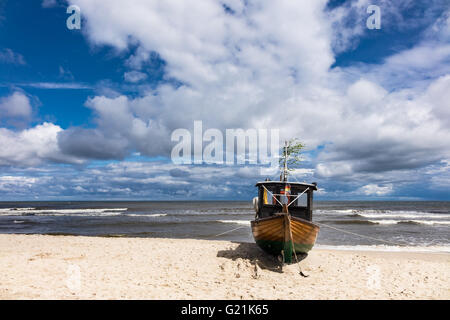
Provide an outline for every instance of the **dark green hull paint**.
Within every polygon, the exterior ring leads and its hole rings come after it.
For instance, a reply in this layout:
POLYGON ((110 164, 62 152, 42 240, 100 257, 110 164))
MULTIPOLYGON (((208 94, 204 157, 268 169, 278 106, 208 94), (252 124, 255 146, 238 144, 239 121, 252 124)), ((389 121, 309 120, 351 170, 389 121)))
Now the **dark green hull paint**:
MULTIPOLYGON (((292 244, 290 241, 286 242, 279 241, 265 240, 256 240, 256 244, 265 251, 273 255, 280 255, 283 249, 284 253, 284 259, 286 263, 290 263, 294 262, 294 256, 292 248, 292 244)), ((294 243, 295 253, 305 253, 309 252, 312 248, 314 244, 302 244, 294 243)))

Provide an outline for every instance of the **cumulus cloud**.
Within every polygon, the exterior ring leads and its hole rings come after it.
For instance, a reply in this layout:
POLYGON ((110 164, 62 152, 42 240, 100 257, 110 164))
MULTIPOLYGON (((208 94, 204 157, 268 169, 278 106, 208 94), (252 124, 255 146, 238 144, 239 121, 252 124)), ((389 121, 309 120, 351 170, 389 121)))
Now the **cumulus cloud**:
POLYGON ((3 192, 7 192, 11 190, 11 189, 20 188, 28 188, 33 186, 33 185, 37 180, 38 179, 32 177, 14 176, 0 176, 0 188, 3 192))
POLYGON ((360 188, 360 191, 366 195, 372 195, 383 196, 388 194, 392 192, 393 191, 393 187, 392 184, 384 186, 380 186, 375 184, 369 184, 360 188))
POLYGON ((25 94, 19 91, 17 91, 10 95, 6 97, 0 98, 0 119, 4 121, 6 119, 16 119, 29 120, 32 114, 32 108, 30 100, 25 94))
MULTIPOLYGON (((61 134, 60 145, 74 155, 93 154, 95 158, 102 158, 93 151, 92 144, 108 153, 110 142, 117 139, 119 148, 110 155, 118 159, 131 150, 136 150, 145 155, 168 155, 170 148, 169 134, 176 128, 191 128, 194 120, 203 120, 205 126, 220 129, 242 127, 280 128, 283 137, 299 136, 312 149, 320 145, 326 146, 318 155, 315 173, 318 178, 350 177, 356 174, 420 168, 431 164, 447 156, 445 143, 449 138, 447 109, 442 104, 442 93, 447 92, 448 48, 442 40, 448 27, 447 20, 442 18, 430 27, 436 29, 440 35, 426 38, 416 46, 389 57, 380 65, 362 65, 330 70, 336 47, 348 48, 352 40, 363 32, 367 1, 355 1, 331 11, 326 11, 326 1, 303 2, 233 1, 218 2, 205 0, 188 2, 180 6, 179 2, 167 1, 157 7, 154 2, 134 1, 132 6, 125 6, 119 1, 78 1, 87 20, 86 35, 95 46, 108 45, 124 51, 133 45, 138 47, 125 64, 137 70, 156 52, 165 63, 166 76, 179 80, 180 86, 161 85, 137 98, 99 96, 89 100, 87 106, 95 111, 98 128, 85 132, 83 143, 77 143, 77 135, 61 134), (424 71, 429 75, 426 82, 414 89, 416 79, 422 81, 424 71), (347 35, 349 19, 354 16, 353 33, 347 35), (189 5, 189 15, 182 9, 189 5), (429 54, 437 59, 428 59, 429 54), (89 133, 93 138, 89 144, 89 133)), ((407 1, 398 6, 389 6, 389 1, 384 1, 384 26, 399 24, 398 29, 405 25, 400 11, 411 6, 407 1)), ((434 15, 422 23, 430 23, 434 15)))
MULTIPOLYGON (((375 190, 372 194, 381 194, 389 184, 385 178, 409 184, 408 172, 435 165, 449 156, 446 144, 450 137, 447 102, 450 83, 448 36, 449 21, 447 12, 437 19, 434 12, 427 10, 426 19, 419 21, 424 25, 431 24, 416 45, 387 57, 379 64, 360 64, 347 67, 333 68, 336 53, 354 47, 361 35, 365 33, 368 1, 351 1, 337 8, 327 9, 327 1, 275 1, 203 0, 158 2, 134 0, 131 5, 118 0, 99 1, 77 0, 75 4, 81 7, 86 21, 82 30, 93 46, 110 46, 126 57, 124 79, 132 84, 143 80, 149 60, 157 58, 164 61, 164 79, 175 79, 176 83, 165 82, 151 88, 145 87, 136 97, 118 93, 93 96, 85 104, 93 111, 95 128, 74 128, 53 130, 50 141, 55 144, 50 154, 39 158, 59 161, 97 159, 122 159, 134 151, 146 156, 169 156, 172 145, 170 135, 177 127, 192 130, 193 120, 202 120, 205 128, 254 128, 281 129, 281 138, 299 137, 312 150, 318 149, 311 168, 307 168, 308 177, 330 181, 334 178, 358 182, 352 188, 359 191, 375 190)), ((400 12, 412 6, 412 2, 404 0, 398 7, 389 1, 381 1, 384 27, 396 25, 403 29, 408 23, 400 12)), ((166 172, 168 181, 195 179, 195 173, 171 169, 166 172)), ((253 169, 238 169, 237 174, 242 178, 252 178, 253 169)), ((130 188, 130 177, 125 177, 115 190, 130 188)), ((201 179, 214 178, 213 169, 207 169, 201 179)), ((430 6, 443 6, 438 0, 430 6)), ((88 185, 77 184, 87 191, 88 185)), ((216 174, 228 171, 222 167, 216 174)), ((327 193, 332 194, 333 190, 327 186, 327 193)), ((53 84, 40 87, 59 87, 53 84)))
POLYGON ((110 198, 158 200, 183 199, 247 199, 247 194, 255 192, 254 182, 258 177, 258 170, 252 170, 253 174, 247 172, 245 180, 233 166, 196 166, 192 165, 180 167, 164 161, 136 162, 118 162, 87 167, 82 170, 72 167, 43 166, 38 172, 24 168, 5 168, 0 178, 0 190, 4 187, 5 191, 0 194, 0 199, 6 199, 26 197, 31 198, 50 199, 54 198, 58 199, 82 197, 86 199, 106 199, 110 198))
POLYGON ((19 131, 15 131, 4 128, 0 128, 0 165, 24 166, 36 166, 49 161, 72 163, 81 163, 81 161, 62 154, 58 147, 57 140, 57 134, 62 130, 60 127, 50 123, 43 123, 32 128, 19 131))

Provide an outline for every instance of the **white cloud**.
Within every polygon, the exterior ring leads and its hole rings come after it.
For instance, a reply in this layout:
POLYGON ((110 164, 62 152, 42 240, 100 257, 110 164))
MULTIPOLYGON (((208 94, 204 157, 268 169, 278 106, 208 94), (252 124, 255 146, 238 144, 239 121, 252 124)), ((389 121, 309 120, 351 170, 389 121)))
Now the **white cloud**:
POLYGON ((369 196, 373 195, 380 196, 384 196, 389 194, 393 192, 393 185, 391 184, 383 186, 375 185, 377 184, 369 184, 360 188, 360 192, 364 193, 364 194, 369 196))
POLYGON ((77 163, 82 163, 80 161, 61 154, 57 142, 57 134, 63 130, 60 127, 50 123, 44 123, 31 128, 19 131, 15 131, 4 128, 0 128, 0 165, 35 166, 47 161, 51 161, 77 163))
POLYGON ((144 73, 136 71, 131 71, 129 72, 125 72, 124 74, 124 78, 126 81, 134 83, 139 82, 147 78, 147 75, 144 73))
MULTIPOLYGON (((437 95, 446 90, 447 84, 445 80, 447 49, 440 41, 423 41, 417 46, 388 57, 382 65, 329 69, 334 61, 332 45, 337 36, 332 26, 337 22, 347 23, 352 10, 357 12, 356 27, 366 12, 367 1, 357 1, 336 10, 331 17, 325 10, 326 1, 261 1, 255 2, 229 1, 225 4, 234 11, 231 15, 216 1, 189 1, 181 5, 176 1, 166 1, 158 6, 152 2, 135 0, 132 5, 124 6, 122 1, 92 1, 82 0, 76 3, 82 7, 87 21, 86 35, 94 45, 109 45, 125 52, 131 45, 139 48, 128 58, 127 66, 137 69, 156 51, 166 63, 166 76, 180 81, 183 85, 176 87, 161 85, 137 98, 117 97, 97 97, 90 100, 88 106, 96 111, 98 128, 106 142, 118 139, 125 149, 135 150, 145 155, 168 154, 171 145, 170 134, 176 128, 191 128, 194 120, 203 120, 204 126, 222 129, 229 128, 281 128, 282 138, 298 136, 312 149, 324 143, 326 147, 320 155, 315 174, 320 177, 349 176, 356 172, 373 172, 414 168, 427 165, 446 156, 445 142, 450 138, 447 122, 448 117, 437 95), (420 73, 425 71, 433 76, 417 88, 407 88, 407 84, 423 78, 420 73), (404 87, 397 87, 385 79, 394 79, 404 87), (431 54, 437 59, 426 59, 431 54), (189 14, 183 9, 189 6, 189 14)), ((393 8, 386 12, 385 26, 402 19, 397 9, 393 8)), ((437 27, 444 35, 447 25, 442 23, 437 27)), ((409 8, 411 4, 402 1, 401 8, 409 8)), ((360 25, 365 29, 365 20, 360 25)), ((354 34, 343 37, 353 38, 354 34)), ((70 138, 65 141, 70 146, 70 138)))
MULTIPOLYGON (((347 91, 347 95, 351 104, 359 107, 362 112, 366 107, 380 102, 387 94, 386 90, 378 85, 365 79, 361 79, 356 82, 350 85, 347 91)), ((373 112, 374 110, 370 110, 373 112)))
MULTIPOLYGON (((82 30, 94 46, 110 46, 128 56, 123 65, 130 70, 123 75, 128 82, 141 81, 146 62, 156 53, 164 62, 165 79, 176 79, 177 85, 166 83, 140 91, 138 97, 129 97, 119 93, 91 97, 85 105, 94 112, 96 127, 91 129, 75 128, 48 133, 49 144, 55 144, 49 153, 38 157, 39 161, 46 159, 122 159, 133 151, 146 155, 168 155, 172 146, 169 135, 176 128, 192 129, 193 120, 203 120, 204 128, 280 128, 282 138, 298 137, 312 150, 318 146, 325 146, 318 156, 315 168, 308 169, 303 173, 326 180, 336 177, 350 181, 356 177, 359 184, 354 186, 355 191, 367 181, 376 181, 361 192, 384 192, 388 186, 382 176, 411 182, 408 172, 431 165, 449 157, 447 143, 450 139, 447 94, 450 90, 450 70, 448 42, 448 19, 443 17, 433 25, 416 46, 396 53, 379 64, 330 69, 334 61, 334 52, 353 47, 359 36, 365 32, 366 1, 353 1, 331 12, 325 10, 327 1, 232 1, 194 0, 182 2, 172 0, 160 2, 138 0, 127 2, 116 0, 101 1, 77 0, 86 21, 82 30), (231 10, 224 10, 223 3, 231 10)), ((389 9, 389 1, 381 1, 389 11, 383 14, 382 27, 393 25, 394 21, 403 21, 397 7, 389 9)), ((85 88, 82 84, 39 83, 33 85, 42 88, 85 88)), ((27 156, 16 160, 16 152, 2 158, 5 163, 30 163, 27 156)), ((237 172, 247 178, 253 175, 253 170, 242 169, 237 172)), ((214 178, 214 174, 205 170, 199 178, 214 178)), ((14 143, 21 134, 8 131, 6 135, 12 135, 14 143)), ((403 1, 400 8, 409 8, 411 2, 403 1)), ((32 143, 20 146, 25 150, 34 148, 32 143)))
POLYGON ((32 114, 32 107, 29 98, 22 92, 17 91, 9 96, 0 99, 0 119, 9 118, 22 118, 29 119, 32 114))
POLYGON ((21 86, 38 88, 43 89, 92 89, 92 86, 86 84, 73 82, 38 82, 34 83, 22 83, 20 84, 21 86))
POLYGON ((9 192, 17 188, 29 188, 33 186, 36 182, 38 180, 37 178, 20 176, 0 176, 0 189, 4 192, 9 192))

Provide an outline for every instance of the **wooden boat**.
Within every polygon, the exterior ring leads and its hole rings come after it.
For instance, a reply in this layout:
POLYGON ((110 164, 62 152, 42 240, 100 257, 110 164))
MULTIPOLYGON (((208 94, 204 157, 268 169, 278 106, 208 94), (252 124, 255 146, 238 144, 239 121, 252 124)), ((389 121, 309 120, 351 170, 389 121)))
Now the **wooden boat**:
POLYGON ((281 255, 284 262, 289 263, 297 261, 297 254, 304 254, 310 251, 315 243, 320 227, 312 223, 313 201, 313 192, 317 190, 317 184, 299 183, 287 182, 287 169, 285 163, 285 169, 282 175, 281 181, 267 181, 257 183, 258 191, 258 197, 254 199, 254 205, 256 213, 255 220, 251 222, 252 231, 256 244, 265 251, 274 255, 281 255))

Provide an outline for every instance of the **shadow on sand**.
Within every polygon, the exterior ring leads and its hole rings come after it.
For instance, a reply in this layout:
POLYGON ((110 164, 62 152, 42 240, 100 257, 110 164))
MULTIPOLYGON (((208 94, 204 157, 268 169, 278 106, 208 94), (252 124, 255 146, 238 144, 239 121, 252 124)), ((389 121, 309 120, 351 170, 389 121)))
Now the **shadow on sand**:
MULTIPOLYGON (((217 257, 222 257, 230 259, 234 261, 240 258, 241 259, 249 261, 253 265, 258 267, 261 269, 269 270, 274 272, 283 273, 283 265, 280 258, 266 253, 255 244, 253 243, 239 243, 239 245, 235 248, 225 250, 221 250, 217 252, 217 257)), ((306 258, 308 254, 296 254, 299 262, 306 258)))

